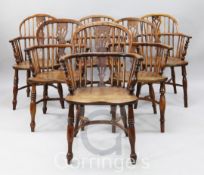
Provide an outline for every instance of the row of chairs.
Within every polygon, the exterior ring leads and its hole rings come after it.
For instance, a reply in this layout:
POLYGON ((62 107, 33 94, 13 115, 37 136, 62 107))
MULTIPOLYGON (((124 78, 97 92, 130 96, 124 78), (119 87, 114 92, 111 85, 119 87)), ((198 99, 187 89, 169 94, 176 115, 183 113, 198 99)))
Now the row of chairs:
POLYGON ((187 96, 187 88, 186 67, 188 63, 185 59, 187 52, 188 44, 191 37, 179 32, 176 19, 166 14, 154 14, 146 15, 141 18, 125 18, 116 20, 108 16, 97 15, 85 17, 79 20, 67 19, 57 19, 49 15, 43 14, 38 14, 26 18, 20 25, 20 36, 10 41, 13 47, 14 55, 16 63, 13 67, 15 72, 14 76, 13 97, 13 109, 16 109, 18 90, 27 88, 27 96, 30 96, 30 86, 32 86, 30 107, 31 117, 31 131, 35 131, 35 122, 36 106, 39 102, 43 102, 43 113, 47 112, 47 101, 52 100, 59 100, 62 108, 64 108, 64 101, 69 102, 68 125, 67 131, 68 141, 68 151, 67 158, 69 164, 73 157, 72 148, 73 139, 77 134, 80 128, 83 130, 85 126, 93 124, 99 124, 103 123, 112 125, 112 132, 116 132, 116 126, 121 128, 129 138, 131 147, 131 159, 134 164, 137 157, 135 151, 135 136, 133 104, 136 109, 138 100, 146 100, 152 103, 154 113, 157 113, 156 104, 159 104, 160 112, 160 124, 161 132, 165 132, 165 109, 166 105, 165 94, 165 84, 169 84, 173 85, 174 93, 177 93, 176 86, 182 86, 184 94, 184 106, 188 107, 187 96), (112 121, 107 120, 91 121, 84 116, 85 110, 85 105, 107 105, 111 106, 112 121), (18 70, 25 70, 27 73, 27 85, 22 87, 18 87, 18 70), (181 84, 176 84, 175 73, 175 67, 181 67, 183 79, 181 84), (52 98, 48 96, 48 86, 56 88, 59 94, 59 98, 52 98), (43 86, 43 97, 38 101, 36 101, 36 86, 43 86), (140 97, 141 89, 143 85, 148 85, 149 89, 149 96, 144 97, 140 97), (153 84, 160 84, 160 99, 156 101, 153 84), (70 94, 64 98, 63 92, 62 83, 67 83, 70 94), (169 67, 171 71, 171 78, 163 76, 164 67, 169 67), (116 117, 116 107, 119 106, 123 126, 116 117), (77 108, 76 117, 74 117, 74 106, 77 108), (125 106, 128 105, 128 116, 126 113, 125 106), (133 94, 136 88, 136 95, 133 94))

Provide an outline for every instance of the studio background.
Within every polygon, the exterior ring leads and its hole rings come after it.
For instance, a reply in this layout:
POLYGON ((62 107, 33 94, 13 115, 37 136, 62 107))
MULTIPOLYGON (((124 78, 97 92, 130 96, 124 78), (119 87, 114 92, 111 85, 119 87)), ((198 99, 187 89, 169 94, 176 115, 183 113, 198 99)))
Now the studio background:
MULTIPOLYGON (((168 138, 172 139, 172 144, 183 139, 185 143, 184 152, 178 157, 175 156, 168 159, 169 154, 165 159, 160 160, 163 167, 159 170, 159 164, 156 160, 151 164, 151 168, 146 170, 142 169, 142 164, 136 165, 137 167, 134 172, 128 171, 123 172, 123 174, 127 173, 136 174, 139 172, 142 174, 172 174, 187 173, 201 174, 204 169, 201 164, 204 160, 204 152, 201 148, 204 140, 202 132, 204 121, 203 117, 204 115, 203 103, 204 95, 203 91, 204 85, 203 77, 204 73, 204 21, 203 23, 204 14, 203 10, 204 4, 204 0, 110 0, 1 0, 0 3, 0 88, 0 136, 2 136, 2 140, 0 143, 0 173, 5 175, 14 173, 19 174, 36 172, 38 174, 49 172, 54 174, 67 173, 71 172, 69 168, 61 170, 51 167, 55 165, 44 162, 36 168, 32 161, 29 163, 30 158, 23 153, 23 160, 18 158, 20 155, 19 150, 23 152, 23 144, 19 145, 17 144, 25 139, 28 139, 32 144, 32 136, 35 140, 34 144, 41 149, 38 144, 39 140, 43 142, 43 137, 37 138, 38 133, 34 136, 30 134, 29 128, 24 126, 29 125, 29 109, 27 112, 25 108, 29 108, 29 99, 23 100, 23 95, 25 98, 25 93, 19 93, 20 101, 16 112, 12 112, 12 93, 13 71, 12 66, 14 63, 13 52, 9 40, 17 36, 20 22, 26 17, 38 13, 46 13, 59 18, 73 18, 78 19, 84 16, 95 14, 103 14, 111 16, 117 19, 124 17, 139 17, 145 14, 152 13, 165 13, 170 14, 178 20, 180 31, 193 37, 190 43, 186 59, 190 62, 187 68, 189 87, 189 109, 183 109, 182 92, 180 89, 178 96, 174 95, 171 87, 169 96, 170 106, 166 112, 170 111, 175 120, 172 120, 172 129, 168 129, 177 136, 181 134, 179 138, 170 136, 164 139, 165 134, 159 138, 165 142, 168 138), (186 119, 183 115, 187 115, 187 127, 174 127, 179 123, 185 125, 186 119), (179 161, 172 164, 177 168, 172 171, 171 161, 179 161), (12 150, 16 143, 18 149, 12 152, 12 150), (194 146, 186 147, 190 142, 195 144, 194 146), (195 135, 197 139, 191 142, 191 140, 195 135), (21 135, 24 131, 26 134, 25 138, 21 135), (191 154, 192 150, 198 151, 191 154), (177 116, 182 117, 177 120, 177 116), (19 134, 13 134, 14 131, 19 134), (200 144, 199 148, 195 147, 200 144), (17 130, 13 130, 16 126, 17 130), (165 160, 169 165, 165 164, 165 160), (174 96, 176 99, 174 102, 174 96), (20 129, 20 135, 18 132, 20 129), (15 161, 12 161, 13 157, 15 161), (26 162, 24 167, 24 161, 26 162)), ((154 138, 153 134, 160 135, 159 131, 154 131, 152 134, 149 130, 149 140, 144 147, 146 150, 151 149, 151 137, 154 138)), ((65 135, 62 135, 64 147, 66 152, 66 144, 65 135)), ((52 150, 52 145, 46 145, 44 149, 52 150)), ((165 145, 158 145, 157 152, 162 146, 162 150, 165 150, 165 145)), ((44 129, 38 132, 44 132, 47 134, 52 131, 44 129)), ((31 150, 25 148, 29 156, 31 150)), ((111 169, 105 172, 111 174, 111 169)), ((48 118, 46 123, 52 122, 48 118)), ((149 105, 149 111, 151 111, 151 105, 149 105)), ((36 151, 36 162, 38 158, 36 151)), ((68 113, 65 110, 63 115, 68 113)), ((143 144, 140 138, 141 142, 136 144, 143 144)), ((128 140, 123 140, 123 142, 128 142, 128 140)), ((140 145, 140 150, 142 150, 142 145, 140 145)), ((66 132, 62 130, 61 134, 66 132)), ((76 174, 81 171, 75 171, 76 174)), ((62 126, 66 127, 66 123, 62 126)), ((47 136, 51 139, 53 137, 47 136)), ((140 134, 138 137, 142 137, 140 134)), ((87 174, 89 171, 85 171, 87 174)), ((97 172, 98 174, 103 172, 97 172)))

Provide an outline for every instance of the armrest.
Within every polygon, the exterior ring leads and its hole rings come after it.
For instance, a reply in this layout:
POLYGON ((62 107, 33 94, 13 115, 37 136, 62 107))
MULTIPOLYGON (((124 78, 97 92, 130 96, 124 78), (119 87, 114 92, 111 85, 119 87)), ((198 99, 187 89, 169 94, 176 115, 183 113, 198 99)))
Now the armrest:
POLYGON ((154 43, 148 42, 142 43, 144 42, 133 42, 132 45, 137 47, 140 46, 153 46, 165 48, 169 50, 172 50, 173 48, 171 46, 159 43, 154 43))
POLYGON ((19 36, 14 38, 8 41, 11 43, 19 40, 30 39, 36 39, 36 37, 34 36, 27 36, 25 37, 19 36))
POLYGON ((177 33, 161 33, 157 35, 162 36, 180 36, 187 37, 189 39, 193 38, 192 37, 192 36, 179 32, 177 33))

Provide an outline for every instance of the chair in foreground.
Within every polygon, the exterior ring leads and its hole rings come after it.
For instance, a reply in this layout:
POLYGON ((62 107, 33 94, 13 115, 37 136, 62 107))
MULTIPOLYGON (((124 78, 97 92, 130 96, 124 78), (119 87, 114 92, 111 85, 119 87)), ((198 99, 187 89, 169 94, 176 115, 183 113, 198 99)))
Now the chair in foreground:
POLYGON ((137 76, 136 69, 138 66, 138 58, 142 57, 135 54, 129 54, 113 52, 104 52, 99 53, 90 53, 74 54, 70 56, 66 56, 61 59, 62 64, 64 65, 64 69, 68 86, 71 93, 65 99, 69 104, 68 123, 67 132, 68 149, 67 158, 69 165, 73 157, 72 146, 74 138, 74 134, 81 128, 88 125, 101 124, 108 124, 116 126, 124 130, 128 135, 131 147, 131 152, 130 157, 133 164, 136 163, 135 142, 134 114, 133 109, 133 104, 137 101, 137 97, 134 94, 134 87, 137 80, 136 76, 137 76), (80 112, 77 113, 76 120, 79 119, 80 124, 74 127, 74 105, 98 105, 121 106, 128 105, 128 128, 123 127, 117 120, 96 120, 90 121, 86 116, 81 116, 80 112), (93 66, 90 68, 86 66, 86 62, 90 62, 93 63, 93 59, 100 58, 102 57, 104 61, 105 60, 116 63, 109 68, 109 75, 108 72, 105 80, 104 78, 104 83, 109 80, 111 81, 107 85, 102 87, 94 86, 94 82, 99 78, 93 74, 93 66), (126 70, 130 72, 129 76, 124 76, 121 80, 119 74, 122 72, 125 75, 126 70), (79 77, 74 76, 75 71, 79 71, 79 77), (121 61, 125 65, 121 69, 121 61), (76 70, 76 61, 79 66, 76 70), (130 59, 131 61, 131 66, 130 63, 130 59))
POLYGON ((64 67, 67 83, 70 93, 65 99, 69 103, 68 126, 67 130, 68 148, 68 153, 67 155, 68 163, 70 163, 73 157, 72 148, 73 139, 79 129, 85 126, 95 124, 109 124, 113 126, 117 126, 125 131, 129 138, 131 147, 131 154, 130 156, 133 163, 136 161, 135 144, 134 114, 133 109, 133 104, 137 101, 137 97, 134 94, 134 88, 137 81, 137 70, 142 57, 134 53, 130 53, 132 44, 132 37, 129 31, 124 27, 116 24, 105 22, 97 22, 99 23, 90 24, 79 28, 73 36, 72 44, 73 44, 75 54, 69 56, 65 56, 60 59, 64 67), (118 106, 128 106, 128 127, 125 126, 126 118, 123 125, 119 123, 115 116, 109 120, 96 120, 92 121, 85 117, 84 106, 88 105, 108 105, 115 108, 118 106), (95 61, 93 60, 97 60, 98 73, 94 74, 94 67, 95 61), (92 52, 84 52, 84 46, 87 48, 92 48, 92 52), (74 106, 78 106, 76 116, 74 118, 74 106), (92 37, 96 30, 98 31, 96 36, 92 37), (74 73, 79 70, 79 72, 76 77, 74 73), (127 70, 131 74, 126 75, 127 70), (120 75, 122 72, 123 78, 121 79, 120 75), (76 119, 75 126, 74 125, 74 119, 76 119))

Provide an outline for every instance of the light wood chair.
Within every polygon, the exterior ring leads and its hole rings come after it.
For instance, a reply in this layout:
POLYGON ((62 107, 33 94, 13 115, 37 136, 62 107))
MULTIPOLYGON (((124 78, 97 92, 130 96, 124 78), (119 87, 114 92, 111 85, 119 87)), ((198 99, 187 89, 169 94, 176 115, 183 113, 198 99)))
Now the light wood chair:
POLYGON ((19 36, 9 41, 11 44, 13 49, 13 53, 15 60, 15 64, 13 65, 14 73, 13 93, 13 110, 15 110, 17 105, 17 99, 18 91, 22 89, 27 88, 27 94, 28 98, 30 94, 30 89, 27 81, 30 76, 30 69, 27 55, 23 50, 27 48, 37 44, 36 37, 36 32, 39 25, 45 21, 49 19, 55 18, 47 14, 36 14, 31 16, 30 16, 23 20, 21 23, 19 27, 19 36), (19 86, 19 71, 26 71, 27 75, 26 79, 27 85, 20 87, 19 86))
POLYGON ((138 98, 133 94, 135 85, 137 80, 137 70, 139 65, 139 61, 142 57, 136 54, 130 53, 132 44, 132 37, 130 33, 127 29, 120 25, 106 22, 100 22, 80 27, 73 36, 73 45, 76 53, 70 56, 65 56, 61 58, 61 61, 64 66, 64 70, 70 93, 65 99, 69 104, 68 123, 67 134, 68 148, 67 159, 69 164, 73 158, 72 147, 73 139, 79 129, 85 126, 95 124, 110 124, 119 127, 125 131, 129 138, 131 147, 131 156, 132 163, 136 163, 135 142, 134 115, 133 110, 133 105, 138 98), (128 105, 128 128, 121 126, 116 118, 109 120, 98 120, 90 121, 88 118, 84 117, 84 105, 107 105, 115 107, 128 105), (94 74, 94 59, 98 60, 98 69, 102 72, 104 76, 94 74), (96 47, 94 52, 84 52, 84 46, 90 48, 96 47), (78 108, 76 115, 76 123, 74 127, 74 108, 75 104, 78 108), (125 75, 126 70, 130 72, 129 76, 124 76, 120 80, 120 73, 125 75), (96 30, 102 31, 96 36, 92 37, 96 30), (74 76, 75 71, 79 71, 79 77, 74 76), (106 62, 110 62, 109 67, 106 67, 106 62), (111 48, 108 52, 106 51, 107 47, 111 48), (101 82, 100 86, 98 86, 98 82, 101 82), (94 45, 95 41, 99 44, 94 45))
POLYGON ((192 37, 179 32, 178 23, 176 19, 170 15, 166 14, 149 14, 142 17, 142 19, 144 19, 148 20, 154 24, 157 28, 157 32, 161 43, 169 45, 174 48, 173 49, 169 58, 166 66, 170 68, 171 72, 171 76, 169 80, 168 80, 166 84, 172 85, 174 90, 175 95, 177 92, 176 86, 184 87, 183 88, 184 100, 184 107, 188 107, 187 83, 186 65, 187 67, 188 63, 185 59, 187 53, 187 49, 189 44, 189 42, 192 37), (182 84, 177 83, 176 80, 175 70, 176 66, 181 68, 182 78, 183 76, 182 84))

